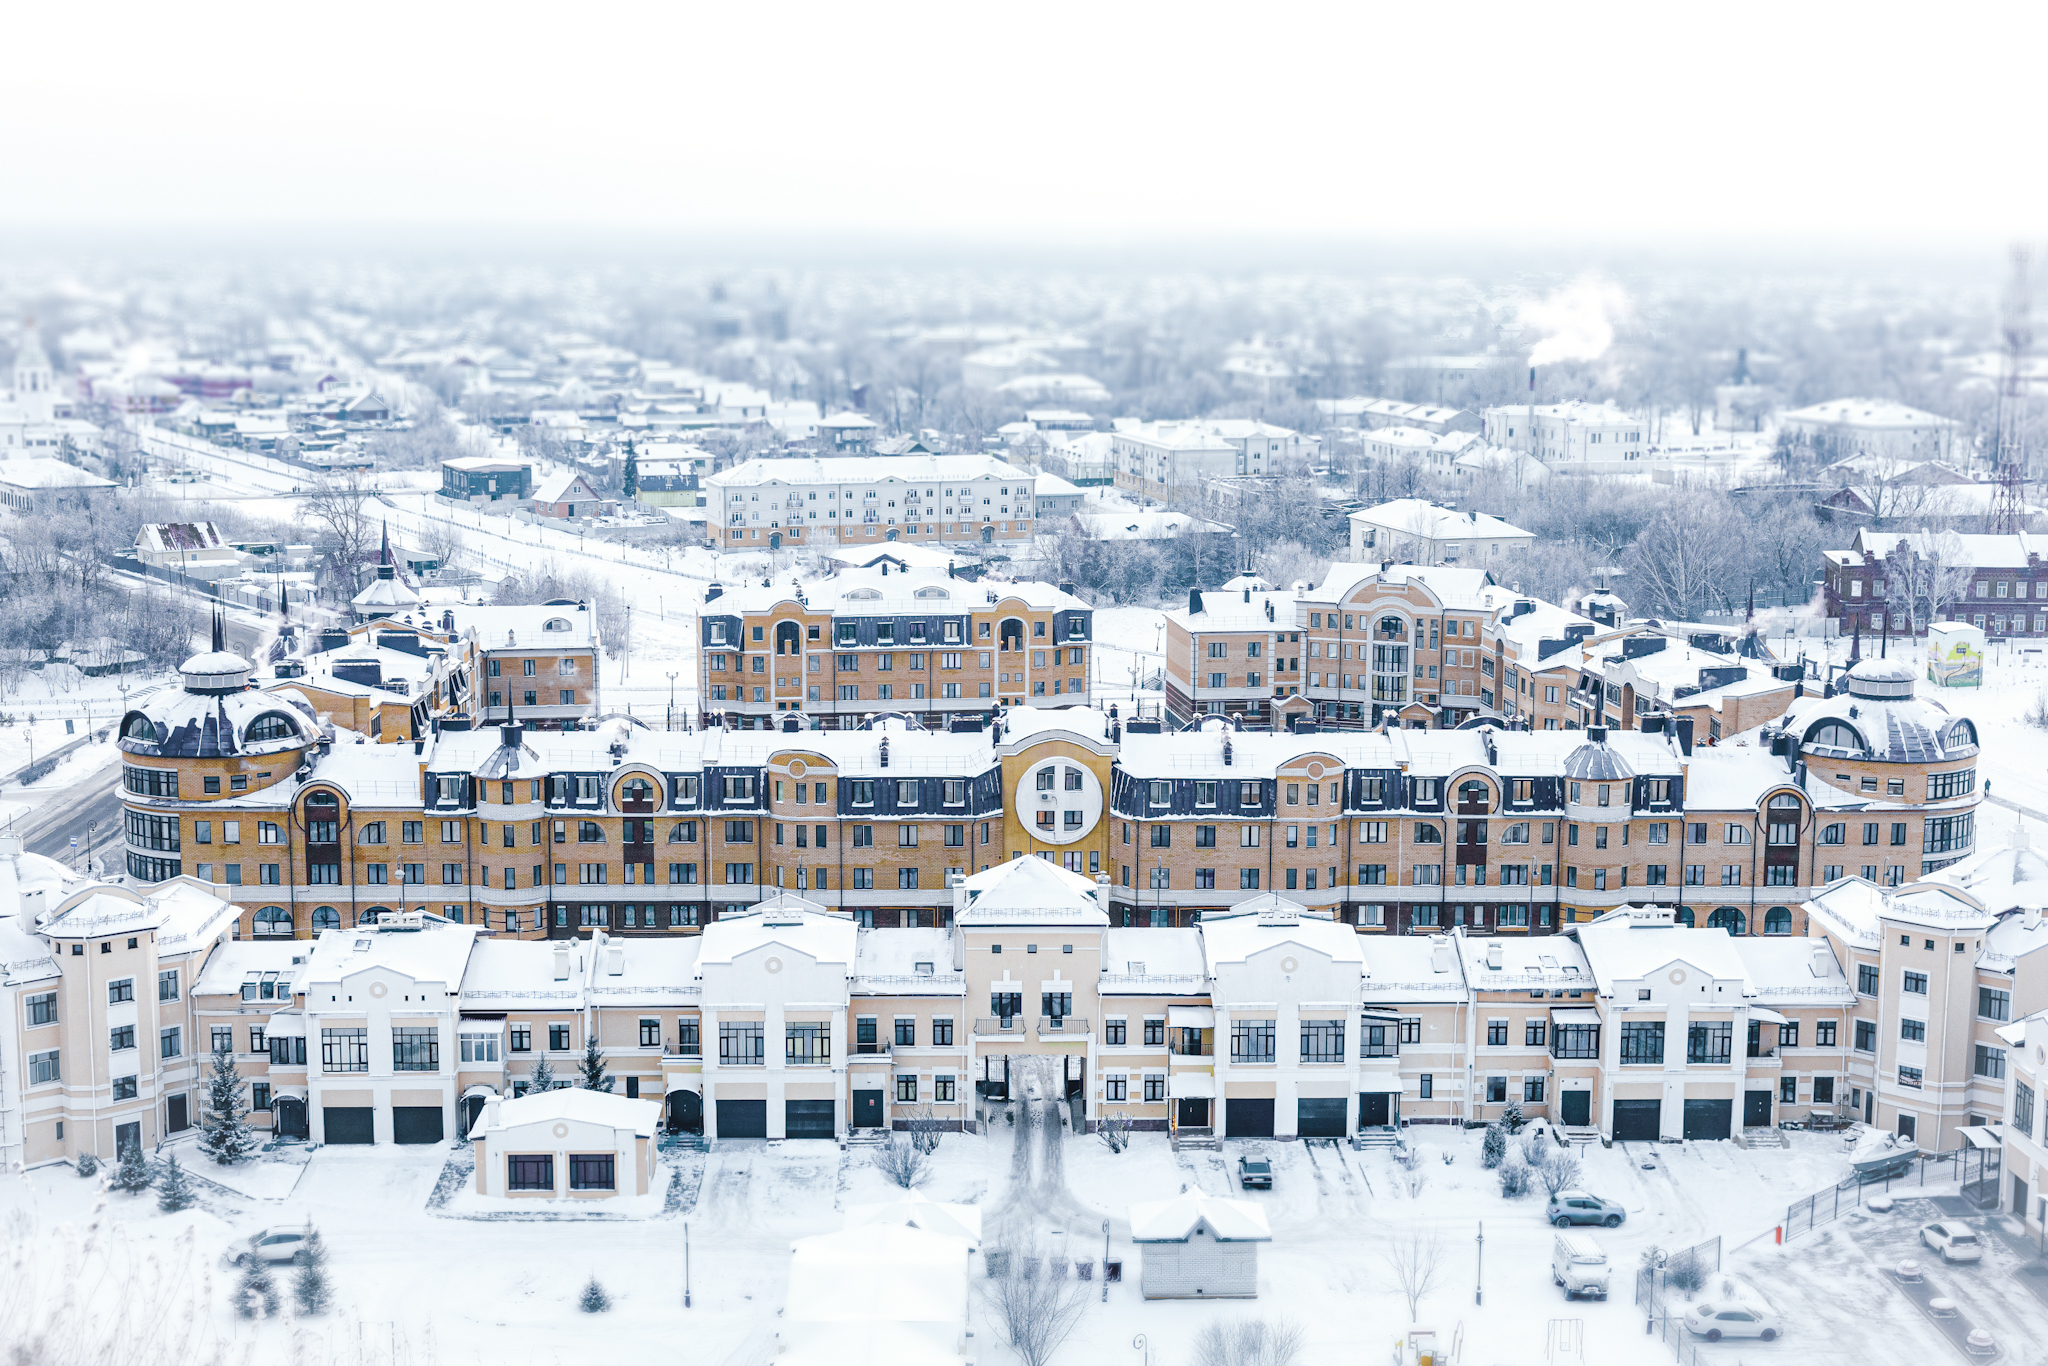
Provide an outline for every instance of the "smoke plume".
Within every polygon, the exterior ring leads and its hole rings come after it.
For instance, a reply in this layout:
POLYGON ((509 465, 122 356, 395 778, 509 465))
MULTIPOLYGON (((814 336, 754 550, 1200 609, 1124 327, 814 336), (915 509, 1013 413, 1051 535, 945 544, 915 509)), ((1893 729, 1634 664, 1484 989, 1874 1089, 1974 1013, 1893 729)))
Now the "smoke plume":
POLYGON ((1598 359, 1613 344, 1615 320, 1627 310, 1627 297, 1618 285, 1589 276, 1519 309, 1519 318, 1542 334, 1529 359, 1532 366, 1568 361, 1588 361, 1598 359))

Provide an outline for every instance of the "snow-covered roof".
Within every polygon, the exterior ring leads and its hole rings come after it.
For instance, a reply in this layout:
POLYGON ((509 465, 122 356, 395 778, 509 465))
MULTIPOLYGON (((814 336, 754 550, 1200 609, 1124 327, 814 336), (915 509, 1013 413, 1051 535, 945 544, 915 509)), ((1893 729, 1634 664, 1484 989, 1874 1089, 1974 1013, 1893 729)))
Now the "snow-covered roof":
POLYGON ((781 604, 801 601, 807 612, 837 615, 885 616, 902 614, 939 615, 998 611, 1003 603, 1015 603, 1027 611, 1088 610, 1088 603, 1048 582, 1025 580, 970 580, 952 576, 942 561, 940 567, 910 566, 886 571, 880 566, 843 570, 835 575, 762 585, 757 582, 733 587, 704 605, 705 615, 746 615, 770 612, 781 604))
POLYGON ((453 618, 455 631, 473 633, 480 648, 488 650, 511 648, 533 649, 586 648, 592 645, 596 614, 580 604, 561 605, 473 606, 467 604, 447 609, 447 614, 453 618))
POLYGON ((1220 1242, 1272 1241, 1271 1228, 1263 1208, 1254 1202, 1188 1192, 1164 1201, 1133 1203, 1129 1208, 1131 1235, 1134 1242, 1187 1242, 1198 1227, 1204 1227, 1220 1242))
POLYGON ((208 887, 187 876, 161 883, 149 896, 126 887, 86 883, 41 917, 40 932, 54 939, 83 939, 151 931, 155 934, 159 958, 206 947, 222 936, 237 916, 236 908, 213 895, 208 887))
POLYGON ((915 1190, 909 1190, 890 1200, 878 1203, 850 1205, 846 1210, 843 1227, 847 1229, 891 1225, 920 1229, 943 1236, 961 1238, 976 1248, 980 1245, 982 1234, 982 1210, 974 1205, 940 1203, 915 1190))
POLYGON ((449 923, 429 915, 419 917, 420 928, 399 928, 407 922, 394 917, 392 921, 350 929, 329 929, 316 938, 301 980, 310 990, 320 985, 338 983, 361 972, 378 969, 390 970, 420 983, 443 984, 452 993, 460 990, 467 961, 479 934, 475 927, 449 923))
POLYGON ((964 880, 965 903, 955 919, 964 929, 1016 925, 1089 925, 1107 927, 1109 922, 1100 887, 1090 878, 1061 869, 1048 859, 1024 858, 1004 862, 964 880))
MULTIPOLYGON (((1349 520, 1432 541, 1498 538, 1533 538, 1534 534, 1488 514, 1442 507, 1421 499, 1395 500, 1350 514, 1349 520)), ((1471 433, 1453 434, 1460 447, 1477 439, 1471 433)), ((1419 431, 1415 435, 1437 443, 1449 443, 1454 437, 1433 437, 1419 431)), ((1377 439, 1386 433, 1373 433, 1377 439)))
POLYGON ((1443 607, 1470 610, 1487 610, 1490 604, 1484 592, 1496 582, 1485 569, 1457 566, 1419 566, 1412 564, 1394 564, 1337 562, 1330 565, 1321 584, 1308 595, 1315 604, 1339 602, 1374 581, 1396 591, 1410 584, 1422 585, 1443 607))
POLYGON ((1822 402, 1785 412, 1780 417, 1781 423, 1821 424, 1866 430, 1947 429, 1958 425, 1952 420, 1890 400, 1851 397, 1822 402))
POLYGON ((502 1132, 529 1125, 568 1121, 632 1131, 636 1136, 652 1138, 660 1116, 660 1102, 576 1087, 561 1087, 504 1100, 496 1108, 496 1124, 489 1123, 487 1109, 485 1123, 472 1130, 472 1136, 502 1132))
POLYGON ((1730 936, 1737 952, 1745 966, 1754 998, 1761 1002, 1785 1005, 1850 1005, 1856 997, 1826 938, 1816 936, 1730 936))
POLYGON ((460 992, 460 1008, 465 1011, 490 1012, 517 1010, 573 1010, 583 1005, 583 984, 588 973, 587 946, 582 942, 478 939, 464 967, 460 992), (558 950, 568 953, 567 977, 557 979, 555 966, 558 950))
POLYGON ((1104 994, 1182 994, 1207 992, 1209 981, 1202 928, 1111 928, 1104 931, 1101 988, 1104 994))
POLYGON ((1670 908, 1623 906, 1577 928, 1577 935, 1602 996, 1613 996, 1617 983, 1642 981, 1674 963, 1684 963, 1716 980, 1741 983, 1744 997, 1751 994, 1746 965, 1733 937, 1722 929, 1690 928, 1677 923, 1670 908))
POLYGON ((556 503, 575 497, 598 498, 597 493, 579 471, 557 471, 541 475, 532 484, 532 500, 537 503, 556 503))
POLYGON ((1906 660, 1864 660, 1851 669, 1844 689, 1831 698, 1810 695, 1794 699, 1776 724, 1798 737, 1802 749, 1812 754, 1903 763, 1938 763, 1976 754, 1978 739, 1974 723, 1951 714, 1940 702, 1914 695, 1916 671, 1906 660), (1849 736, 1861 743, 1842 743, 1849 736))
POLYGON ((742 912, 724 914, 702 930, 699 967, 728 966, 742 956, 770 946, 802 954, 822 965, 841 965, 850 975, 857 961, 858 930, 849 914, 826 911, 821 905, 788 896, 771 902, 762 902, 742 912))
POLYGON ((1324 955, 1337 965, 1353 964, 1363 971, 1364 955, 1357 931, 1346 925, 1308 912, 1305 908, 1271 892, 1238 903, 1227 910, 1205 912, 1201 927, 1206 955, 1212 972, 1226 965, 1248 962, 1253 956, 1290 944, 1324 955))
POLYGON ((1360 995, 1362 1004, 1391 1005, 1437 1001, 1464 1002, 1467 992, 1461 957, 1451 947, 1448 936, 1374 936, 1361 936, 1366 964, 1360 995))
POLYGON ((591 1003, 601 1007, 669 1008, 696 1003, 701 999, 701 986, 696 968, 703 942, 696 936, 665 938, 599 938, 591 958, 587 982, 591 1003))
POLYGON ((1167 619, 1193 634, 1233 631, 1272 631, 1294 629, 1297 598, 1290 592, 1256 591, 1246 588, 1220 588, 1201 593, 1201 610, 1177 609, 1166 614, 1167 619))
POLYGON ((1018 467, 983 453, 954 455, 852 456, 786 458, 757 458, 706 478, 705 484, 722 488, 758 487, 773 484, 791 485, 858 484, 866 485, 942 483, 981 480, 1032 483, 1034 477, 1018 467))
POLYGON ((19 915, 0 916, 0 986, 15 987, 61 978, 61 968, 54 952, 47 943, 32 931, 32 927, 19 915))
POLYGON ((0 460, 0 485, 29 490, 45 490, 65 488, 100 489, 117 487, 113 481, 93 475, 79 467, 51 457, 22 457, 0 460))
POLYGON ((965 990, 965 975, 955 968, 952 936, 949 930, 925 927, 861 929, 856 950, 855 979, 850 988, 854 993, 873 992, 900 995, 959 995, 965 990))
POLYGON ((1593 990, 1591 965, 1580 945, 1566 936, 1470 936, 1462 926, 1451 935, 1462 962, 1465 980, 1473 991, 1555 989, 1593 990))
MULTIPOLYGON (((216 945, 190 988, 195 995, 238 995, 245 980, 267 974, 275 974, 288 985, 312 947, 305 941, 293 939, 227 939, 216 945)), ((288 991, 284 996, 284 1003, 290 1003, 288 991)))

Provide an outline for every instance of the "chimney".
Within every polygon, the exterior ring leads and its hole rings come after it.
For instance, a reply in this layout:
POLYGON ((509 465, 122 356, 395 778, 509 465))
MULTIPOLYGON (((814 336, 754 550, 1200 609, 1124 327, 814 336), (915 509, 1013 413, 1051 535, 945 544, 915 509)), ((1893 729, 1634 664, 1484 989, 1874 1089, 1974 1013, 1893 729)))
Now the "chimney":
POLYGON ((1244 604, 1249 604, 1250 598, 1250 590, 1248 586, 1242 590, 1244 604))
POLYGON ((1812 974, 1817 977, 1826 977, 1833 964, 1833 957, 1827 941, 1823 939, 1817 939, 1812 942, 1810 953, 1812 974))
POLYGON ((1503 944, 1499 941, 1490 941, 1486 948, 1486 963, 1489 969, 1499 970, 1503 964, 1503 944))
POLYGON ((1596 744, 1605 744, 1608 737, 1607 727, 1601 726, 1588 726, 1585 733, 1589 742, 1596 744))
POLYGON ((1442 935, 1432 935, 1430 939, 1432 973, 1449 973, 1453 967, 1452 948, 1449 938, 1442 935))
POLYGON ((1190 589, 1188 601, 1188 611, 1190 615, 1201 614, 1204 610, 1202 592, 1197 589, 1190 589))
POLYGON ((625 953, 623 947, 617 944, 606 947, 606 971, 609 976, 623 976, 625 963, 625 953))
POLYGON ((1694 717, 1675 717, 1671 723, 1671 727, 1677 738, 1682 755, 1691 756, 1693 746, 1694 717))
POLYGON ((1074 581, 1061 581, 1058 585, 1060 591, 1064 594, 1072 597, 1075 593, 1076 585, 1074 581))
POLYGON ((567 945, 563 944, 555 948, 553 958, 553 975, 555 981, 565 981, 569 979, 570 965, 570 951, 567 945))
POLYGON ((478 1124, 472 1128, 472 1133, 493 1129, 499 1126, 499 1117, 501 1098, 494 1094, 487 1097, 478 1124))
POLYGON ((704 602, 708 603, 722 596, 723 589, 721 584, 714 582, 707 585, 704 596, 704 602))

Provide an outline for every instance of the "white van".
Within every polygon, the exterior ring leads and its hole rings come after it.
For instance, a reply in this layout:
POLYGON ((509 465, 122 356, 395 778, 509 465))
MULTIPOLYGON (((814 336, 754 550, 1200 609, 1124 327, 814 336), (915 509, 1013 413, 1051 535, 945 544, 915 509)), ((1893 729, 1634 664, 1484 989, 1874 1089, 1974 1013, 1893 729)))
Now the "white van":
POLYGON ((1610 1270, 1607 1258, 1594 1241, 1584 1234, 1560 1233, 1555 1237, 1553 1255, 1553 1275, 1555 1283, 1563 1288, 1568 1299, 1583 1295, 1604 1300, 1607 1296, 1610 1270))

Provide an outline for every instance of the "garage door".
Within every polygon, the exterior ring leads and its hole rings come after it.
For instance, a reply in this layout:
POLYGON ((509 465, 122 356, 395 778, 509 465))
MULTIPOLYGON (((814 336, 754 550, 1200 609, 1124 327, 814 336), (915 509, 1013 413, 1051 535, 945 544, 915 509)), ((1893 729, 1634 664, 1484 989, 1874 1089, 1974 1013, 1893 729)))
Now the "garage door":
POLYGON ((1684 1103, 1684 1126, 1683 1137, 1689 1140, 1725 1140, 1730 1138, 1733 1106, 1732 1099, 1710 1100, 1687 1099, 1684 1103))
POLYGON ((720 1100, 716 1102, 718 1138, 766 1138, 766 1100, 720 1100))
POLYGON ((786 1100, 785 1105, 785 1131, 788 1138, 814 1138, 831 1139, 835 1137, 834 1122, 834 1101, 828 1100, 786 1100))
POLYGON ((430 1144, 442 1142, 444 1136, 443 1111, 438 1107, 395 1107, 393 1109, 393 1141, 398 1144, 430 1144))
POLYGON ((369 1107, 324 1107, 323 1114, 325 1141, 329 1144, 371 1144, 374 1140, 373 1110, 369 1107))
POLYGON ((1323 1098, 1319 1099, 1298 1099, 1297 1104, 1297 1134, 1302 1137, 1345 1137, 1346 1101, 1342 1098, 1323 1098))
POLYGON ((1272 1098, 1259 1099, 1225 1099, 1226 1135, 1233 1138, 1270 1137, 1274 1136, 1275 1103, 1272 1098))
POLYGON ((1661 1136, 1661 1100, 1614 1100, 1613 1105, 1613 1135, 1618 1140, 1654 1141, 1661 1136))

